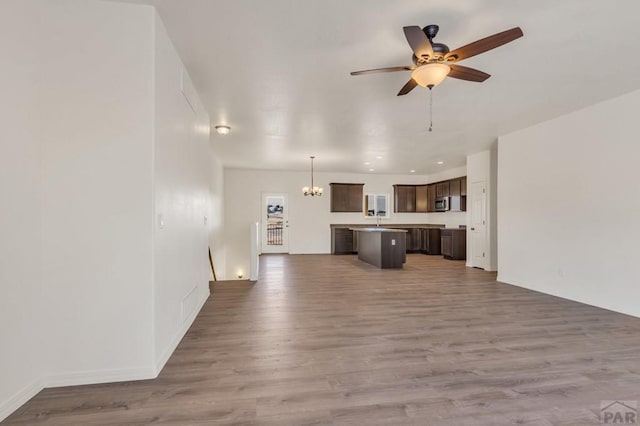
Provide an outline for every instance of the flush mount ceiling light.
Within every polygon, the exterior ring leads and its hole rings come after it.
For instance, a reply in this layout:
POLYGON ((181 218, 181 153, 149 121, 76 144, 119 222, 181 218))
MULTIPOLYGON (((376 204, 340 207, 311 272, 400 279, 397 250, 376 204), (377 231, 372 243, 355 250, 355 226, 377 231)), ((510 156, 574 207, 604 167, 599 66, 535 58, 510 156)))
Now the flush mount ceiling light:
POLYGON ((302 191, 303 191, 304 196, 322 196, 324 190, 320 187, 314 186, 314 177, 313 164, 315 157, 316 156, 310 156, 311 162, 311 186, 309 187, 303 187, 302 191))
POLYGON ((225 135, 229 133, 231 129, 230 126, 226 125, 216 125, 215 128, 216 132, 221 135, 225 135))

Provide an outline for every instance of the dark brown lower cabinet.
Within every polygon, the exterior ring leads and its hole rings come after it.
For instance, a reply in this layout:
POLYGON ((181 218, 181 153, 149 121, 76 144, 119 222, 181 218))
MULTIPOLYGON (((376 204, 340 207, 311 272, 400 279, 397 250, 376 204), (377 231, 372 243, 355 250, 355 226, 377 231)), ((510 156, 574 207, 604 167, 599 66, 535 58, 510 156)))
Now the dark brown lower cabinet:
POLYGON ((431 229, 421 229, 421 252, 425 254, 434 255, 441 255, 441 233, 439 228, 433 228, 431 229))
MULTIPOLYGON (((441 243, 442 245, 441 232, 442 228, 425 228, 419 227, 413 228, 408 227, 404 228, 407 232, 403 234, 406 241, 406 253, 420 253, 432 255, 437 255, 441 254, 441 243)), ((331 232, 331 253, 339 255, 348 254, 355 254, 359 252, 359 232, 355 232, 349 227, 332 227, 331 232)), ((353 225, 357 227, 360 225, 353 225)))
POLYGON ((406 238, 406 251, 409 253, 421 252, 422 245, 421 242, 422 238, 421 228, 411 228, 407 229, 406 238))
POLYGON ((335 254, 354 254, 354 242, 353 231, 348 228, 336 228, 333 230, 332 253, 335 254))
POLYGON ((454 260, 466 260, 466 229, 445 229, 447 228, 441 230, 441 251, 444 258, 454 260))

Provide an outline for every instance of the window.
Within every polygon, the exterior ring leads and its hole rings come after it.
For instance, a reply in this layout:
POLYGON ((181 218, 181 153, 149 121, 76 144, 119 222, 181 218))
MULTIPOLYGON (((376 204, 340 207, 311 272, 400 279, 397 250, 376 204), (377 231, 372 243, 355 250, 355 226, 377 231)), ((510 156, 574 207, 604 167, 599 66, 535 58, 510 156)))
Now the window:
POLYGON ((365 217, 389 217, 389 211, 388 194, 365 194, 365 217))

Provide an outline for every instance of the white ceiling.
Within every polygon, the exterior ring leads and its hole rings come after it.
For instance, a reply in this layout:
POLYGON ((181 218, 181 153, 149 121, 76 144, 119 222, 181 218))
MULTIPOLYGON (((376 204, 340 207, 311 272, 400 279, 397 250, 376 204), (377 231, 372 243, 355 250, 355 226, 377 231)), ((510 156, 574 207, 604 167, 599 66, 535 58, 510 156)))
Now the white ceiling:
POLYGON ((311 0, 127 0, 156 6, 209 112, 212 124, 229 124, 233 131, 227 136, 212 135, 212 141, 225 167, 258 169, 309 170, 309 155, 316 155, 315 170, 348 172, 407 173, 412 169, 425 174, 465 164, 466 155, 489 148, 498 136, 636 89, 640 88, 640 0, 627 0, 311 0), (402 32, 402 26, 439 24, 441 29, 435 41, 447 44, 452 50, 475 40, 520 25, 525 37, 460 63, 490 73, 492 77, 482 84, 450 79, 434 89, 434 132, 428 133, 428 90, 419 87, 403 98, 395 95, 410 77, 409 71, 352 77, 349 71, 411 64, 411 51, 402 32))

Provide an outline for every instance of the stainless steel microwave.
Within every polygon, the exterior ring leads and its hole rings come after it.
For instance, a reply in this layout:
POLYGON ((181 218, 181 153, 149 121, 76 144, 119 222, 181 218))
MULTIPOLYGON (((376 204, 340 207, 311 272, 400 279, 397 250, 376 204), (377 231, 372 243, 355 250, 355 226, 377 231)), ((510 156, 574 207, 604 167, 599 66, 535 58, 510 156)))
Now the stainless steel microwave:
POLYGON ((450 207, 450 202, 449 197, 439 197, 441 198, 436 198, 435 203, 435 210, 439 212, 442 211, 449 211, 450 207))

